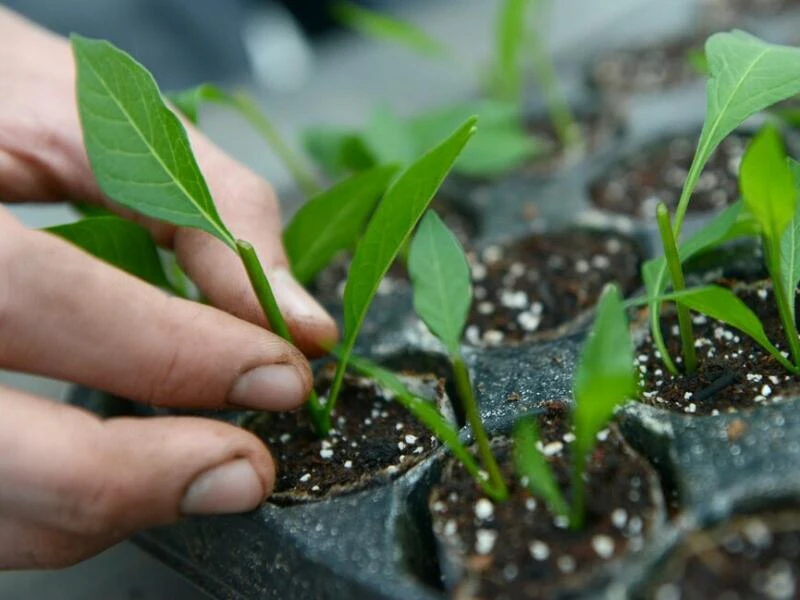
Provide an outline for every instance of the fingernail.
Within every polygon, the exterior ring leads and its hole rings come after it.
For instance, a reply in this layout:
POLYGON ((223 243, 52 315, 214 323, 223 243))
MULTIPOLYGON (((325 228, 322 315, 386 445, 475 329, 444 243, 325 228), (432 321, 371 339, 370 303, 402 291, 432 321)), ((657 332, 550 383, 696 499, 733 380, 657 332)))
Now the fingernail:
POLYGON ((294 409, 305 401, 307 393, 306 383, 297 369, 292 366, 283 364, 258 366, 240 375, 233 385, 227 399, 229 404, 250 409, 276 411, 282 411, 294 409))
POLYGON ((270 272, 269 278, 279 304, 282 310, 291 314, 296 319, 318 321, 335 326, 332 318, 325 310, 297 281, 286 268, 276 268, 270 272))
POLYGON ((213 468, 200 475, 190 484, 179 507, 184 515, 205 515, 235 513, 255 509, 265 497, 264 485, 247 459, 237 459, 228 463, 213 468))

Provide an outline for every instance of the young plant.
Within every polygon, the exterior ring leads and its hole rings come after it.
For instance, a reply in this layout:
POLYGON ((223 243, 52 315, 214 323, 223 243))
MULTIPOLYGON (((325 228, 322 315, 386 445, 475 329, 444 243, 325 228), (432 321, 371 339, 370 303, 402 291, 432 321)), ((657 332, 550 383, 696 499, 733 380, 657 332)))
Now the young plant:
MULTIPOLYGON (((776 103, 800 93, 800 49, 766 43, 751 35, 740 31, 715 34, 708 39, 705 49, 708 62, 709 76, 707 87, 707 111, 697 148, 679 199, 678 207, 671 225, 673 239, 679 240, 683 222, 691 197, 702 171, 713 152, 726 137, 750 117, 776 103)), ((666 367, 674 375, 679 371, 668 353, 660 327, 660 303, 654 300, 650 306, 651 335, 666 367)), ((650 296, 656 298, 662 295, 667 285, 669 269, 666 261, 661 261, 656 271, 643 274, 650 296)), ((694 343, 689 331, 684 331, 683 349, 694 343)))
POLYGON ((435 212, 429 211, 421 223, 413 239, 408 259, 408 267, 413 287, 413 297, 415 310, 431 332, 439 338, 446 348, 452 364, 455 383, 459 398, 476 442, 481 462, 488 475, 488 483, 495 497, 503 498, 507 497, 507 488, 490 447, 489 440, 483 425, 468 369, 461 351, 461 341, 472 299, 472 290, 469 265, 460 243, 435 212))
POLYGON ((581 354, 573 384, 574 406, 571 412, 571 419, 575 437, 571 454, 571 503, 567 501, 558 486, 549 464, 537 447, 540 438, 534 418, 520 421, 515 430, 515 455, 517 471, 532 493, 542 498, 554 513, 568 517, 571 529, 582 529, 585 519, 585 474, 587 457, 593 452, 598 433, 608 424, 616 408, 628 400, 635 398, 637 393, 637 381, 632 342, 620 293, 616 286, 610 285, 605 288, 598 304, 595 322, 581 354))
MULTIPOLYGON (((120 204, 148 216, 180 226, 197 228, 209 233, 224 243, 239 256, 267 319, 274 332, 290 342, 291 337, 254 248, 246 241, 236 239, 219 216, 205 181, 192 153, 186 133, 179 120, 163 101, 157 85, 147 70, 125 53, 108 43, 72 35, 72 43, 77 65, 78 106, 89 160, 98 183, 106 195, 120 204)), ((342 354, 328 401, 323 404, 313 392, 307 404, 318 432, 324 436, 330 428, 330 419, 356 337, 380 281, 424 211, 461 150, 474 132, 475 119, 470 119, 449 138, 411 165, 394 181, 374 215, 356 251, 345 291, 345 333, 342 354)), ((308 224, 318 226, 323 212, 320 207, 331 203, 318 201, 289 238, 305 240, 308 224)), ((392 176, 391 169, 384 168, 362 176, 372 180, 373 191, 392 176)), ((325 251, 315 250, 317 257, 342 241, 337 238, 320 244, 325 251)), ((310 272, 316 262, 305 268, 310 272)))

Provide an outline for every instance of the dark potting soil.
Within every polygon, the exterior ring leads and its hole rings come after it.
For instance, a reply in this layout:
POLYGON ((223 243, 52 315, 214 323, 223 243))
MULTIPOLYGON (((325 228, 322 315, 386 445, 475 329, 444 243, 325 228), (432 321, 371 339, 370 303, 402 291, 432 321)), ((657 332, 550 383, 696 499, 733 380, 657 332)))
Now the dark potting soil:
MULTIPOLYGON (((325 305, 333 305, 341 303, 352 255, 350 252, 342 252, 324 269, 318 274, 310 288, 313 295, 325 305)), ((480 232, 477 218, 460 207, 453 201, 438 197, 432 201, 431 206, 455 235, 465 248, 469 248, 476 237, 480 232)), ((386 277, 381 283, 378 293, 383 294, 391 293, 399 282, 408 282, 408 275, 404 265, 399 261, 395 261, 386 277)))
POLYGON ((605 284, 614 281, 618 282, 624 294, 631 293, 640 285, 639 272, 641 252, 634 240, 615 233, 604 233, 585 230, 568 230, 560 232, 532 235, 507 247, 496 245, 487 246, 478 255, 470 253, 474 298, 465 332, 467 342, 474 345, 495 345, 518 342, 561 326, 594 306, 605 284))
POLYGON ((684 37, 669 42, 612 51, 600 57, 592 64, 590 74, 590 85, 608 94, 648 93, 665 91, 702 78, 702 76, 690 62, 688 57, 692 51, 703 51, 705 38, 691 37, 684 37))
MULTIPOLYGON (((614 428, 602 431, 598 436, 599 442, 588 464, 587 504, 586 525, 580 532, 568 529, 564 519, 554 516, 541 501, 533 497, 514 474, 511 442, 504 441, 494 444, 504 477, 510 486, 510 500, 495 504, 484 496, 464 469, 454 461, 448 464, 441 484, 433 491, 430 502, 436 534, 461 548, 459 560, 463 561, 466 579, 457 585, 455 598, 504 598, 508 599, 555 598, 561 592, 585 586, 611 561, 625 554, 639 550, 661 514, 653 473, 644 461, 630 451, 614 428)), ((570 478, 569 447, 574 438, 569 429, 567 412, 561 405, 553 404, 539 419, 543 454, 547 456, 562 489, 568 490, 570 478)))
MULTIPOLYGON (((590 195, 593 205, 599 209, 640 219, 655 219, 656 207, 659 202, 664 202, 672 213, 677 206, 681 191, 693 158, 698 134, 683 134, 660 140, 639 152, 634 153, 616 165, 604 176, 590 185, 590 195)), ((738 177, 740 163, 750 136, 734 133, 724 140, 714 153, 699 179, 689 206, 689 212, 705 212, 721 210, 736 200, 739 194, 738 177)))
POLYGON ((558 134, 549 115, 529 120, 526 124, 527 131, 538 139, 542 149, 523 167, 523 171, 550 176, 556 171, 577 161, 587 154, 597 151, 622 132, 622 119, 610 110, 599 110, 595 111, 575 111, 573 115, 583 143, 581 145, 565 146, 558 134))
POLYGON ((795 511, 778 511, 755 515, 739 516, 729 522, 708 530, 693 533, 677 550, 643 596, 649 598, 679 598, 683 600, 741 600, 745 599, 790 600, 800 597, 800 515, 795 511))
MULTIPOLYGON (((438 446, 438 442, 421 423, 372 381, 347 374, 332 419, 334 427, 328 438, 320 440, 313 433, 307 412, 304 408, 288 413, 261 414, 245 426, 267 443, 278 466, 277 480, 271 500, 279 505, 319 499, 365 488, 403 473, 426 457, 438 446)), ((417 375, 415 386, 440 400, 444 394, 444 382, 432 375, 417 375)), ((332 377, 332 369, 324 369, 315 386, 321 398, 327 393, 332 377)))
MULTIPOLYGON (((693 328, 699 366, 694 374, 673 376, 667 372, 653 347, 649 330, 638 347, 636 360, 641 374, 642 402, 675 411, 690 414, 716 414, 730 412, 766 404, 800 392, 800 377, 791 374, 773 357, 750 338, 732 327, 698 314, 692 314, 693 328)), ((734 289, 741 300, 756 313, 764 326, 768 339, 781 350, 788 351, 785 334, 778 315, 772 288, 766 282, 744 289, 735 287, 733 282, 717 282, 734 289)), ((679 370, 682 364, 676 314, 662 313, 662 330, 669 351, 679 370)))

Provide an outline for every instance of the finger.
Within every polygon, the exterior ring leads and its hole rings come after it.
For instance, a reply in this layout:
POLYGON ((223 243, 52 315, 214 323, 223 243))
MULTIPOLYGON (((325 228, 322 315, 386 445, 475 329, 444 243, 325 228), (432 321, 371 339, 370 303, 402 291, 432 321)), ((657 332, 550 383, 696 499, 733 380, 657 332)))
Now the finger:
POLYGON ((71 566, 98 553, 114 544, 123 538, 89 537, 70 533, 18 519, 0 516, 0 570, 15 569, 53 569, 71 566))
MULTIPOLYGON (((282 313, 287 322, 295 344, 306 354, 312 356, 326 353, 335 343, 337 336, 336 323, 291 275, 281 240, 281 221, 277 199, 268 183, 223 153, 199 133, 190 127, 189 132, 198 162, 203 171, 222 218, 234 235, 253 244, 264 267, 282 313)), ((214 305, 251 322, 266 326, 266 319, 237 256, 220 242, 202 231, 179 228, 174 237, 174 249, 182 266, 214 305)))
POLYGON ((268 410, 287 410, 302 404, 311 389, 311 376, 308 363, 298 350, 270 332, 211 307, 174 298, 86 254, 55 236, 0 222, 0 367, 66 379, 150 404, 207 408, 240 407, 268 410))
POLYGON ((249 432, 221 422, 191 417, 166 417, 146 419, 119 418, 102 421, 82 410, 33 397, 7 388, 0 388, 0 512, 3 516, 86 537, 116 540, 142 528, 173 522, 185 515, 235 513, 255 508, 270 494, 274 481, 274 467, 266 446, 249 432))

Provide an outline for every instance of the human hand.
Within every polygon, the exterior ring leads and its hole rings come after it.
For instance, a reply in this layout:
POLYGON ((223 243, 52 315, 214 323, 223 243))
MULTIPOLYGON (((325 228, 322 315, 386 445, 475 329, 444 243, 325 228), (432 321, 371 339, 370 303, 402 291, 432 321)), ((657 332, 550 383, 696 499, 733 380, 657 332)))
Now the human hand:
MULTIPOLYGON (((302 403, 312 386, 309 367, 301 352, 264 329, 265 320, 238 258, 221 243, 202 232, 169 226, 119 209, 105 199, 93 179, 83 147, 74 94, 74 69, 68 44, 0 7, 0 79, 5 83, 0 102, 0 199, 5 201, 76 200, 99 203, 146 226, 160 244, 173 249, 182 267, 216 308, 173 298, 45 233, 27 230, 0 206, 0 367, 65 379, 150 404, 200 408, 292 409, 302 403)), ((65 566, 99 551, 140 528, 170 522, 183 515, 235 512, 255 508, 271 492, 275 468, 263 443, 247 432, 221 423, 197 418, 112 419, 103 422, 80 410, 0 387, 0 568, 65 566)), ((335 324, 290 276, 280 240, 280 219, 275 195, 267 183, 220 151, 200 133, 187 126, 193 148, 223 218, 236 236, 250 240, 258 251, 297 346, 308 355, 317 354, 336 337, 335 324)))

